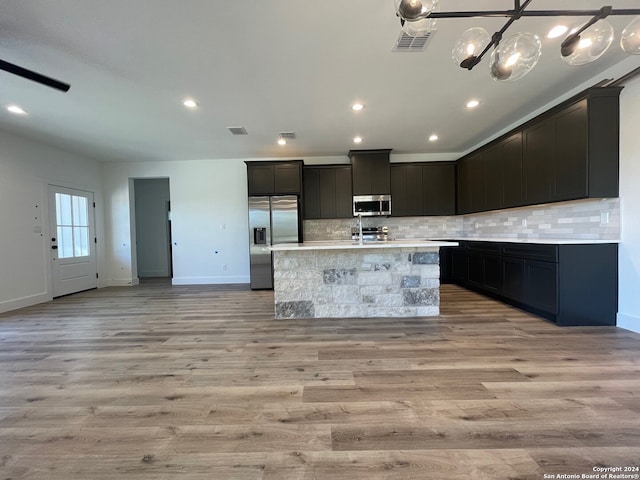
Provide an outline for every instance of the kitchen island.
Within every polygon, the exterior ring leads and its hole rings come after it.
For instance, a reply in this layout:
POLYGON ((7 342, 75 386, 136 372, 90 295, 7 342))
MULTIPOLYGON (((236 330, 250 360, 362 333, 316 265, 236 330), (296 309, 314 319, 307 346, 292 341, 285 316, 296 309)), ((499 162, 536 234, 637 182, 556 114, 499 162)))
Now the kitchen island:
POLYGON ((404 317, 425 316, 439 315, 440 283, 439 249, 444 246, 458 246, 457 242, 414 240, 395 240, 391 241, 369 242, 345 241, 309 242, 298 244, 280 244, 271 247, 273 258, 275 317, 280 318, 404 317))

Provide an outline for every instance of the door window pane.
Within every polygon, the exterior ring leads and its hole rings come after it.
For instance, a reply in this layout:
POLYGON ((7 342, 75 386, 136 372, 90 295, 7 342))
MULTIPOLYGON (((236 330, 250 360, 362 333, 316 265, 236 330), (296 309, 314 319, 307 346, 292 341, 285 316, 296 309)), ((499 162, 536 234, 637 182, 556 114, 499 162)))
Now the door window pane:
POLYGON ((87 197, 56 193, 56 217, 58 237, 58 257, 63 258, 90 256, 88 202, 87 197))
POLYGON ((89 256, 88 235, 88 227, 73 227, 74 249, 74 256, 76 257, 89 256))
POLYGON ((68 226, 58 226, 58 258, 68 258, 73 257, 73 236, 72 227, 68 226))

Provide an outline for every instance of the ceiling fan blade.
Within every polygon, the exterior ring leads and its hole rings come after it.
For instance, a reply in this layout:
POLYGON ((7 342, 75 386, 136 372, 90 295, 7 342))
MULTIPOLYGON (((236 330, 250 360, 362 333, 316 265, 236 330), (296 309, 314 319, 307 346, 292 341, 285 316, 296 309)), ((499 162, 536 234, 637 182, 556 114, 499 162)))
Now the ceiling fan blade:
POLYGON ((70 88, 70 84, 68 84, 52 78, 24 68, 8 62, 0 60, 0 69, 19 76, 64 92, 67 92, 70 88))

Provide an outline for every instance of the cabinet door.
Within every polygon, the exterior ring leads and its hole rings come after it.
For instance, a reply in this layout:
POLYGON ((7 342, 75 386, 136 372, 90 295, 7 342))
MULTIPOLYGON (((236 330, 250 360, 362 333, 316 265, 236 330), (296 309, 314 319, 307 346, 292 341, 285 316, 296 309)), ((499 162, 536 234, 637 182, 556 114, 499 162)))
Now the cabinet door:
POLYGON ((352 155, 353 195, 367 195, 390 194, 390 171, 389 156, 388 151, 383 153, 374 153, 356 154, 352 155))
POLYGON ((274 192, 277 194, 299 194, 301 191, 301 165, 297 163, 286 163, 282 164, 274 164, 274 192))
POLYGON ((502 268, 500 258, 499 256, 487 255, 483 257, 484 279, 484 288, 489 291, 499 293, 502 289, 502 268))
POLYGON ((519 302, 524 302, 524 289, 525 267, 525 261, 520 258, 503 257, 502 261, 503 273, 503 277, 502 294, 509 299, 519 302))
POLYGON ((304 203, 304 219, 316 219, 321 218, 320 211, 320 169, 311 167, 305 167, 303 171, 304 183, 304 195, 303 199, 304 203))
POLYGON ((557 314, 557 264, 548 262, 525 260, 525 303, 534 308, 553 314, 557 314))
POLYGON ((550 196, 551 163, 555 158, 555 123, 552 117, 541 121, 526 129, 524 133, 523 170, 524 202, 526 205, 549 202, 550 196))
POLYGON ((481 288, 484 286, 484 262, 483 255, 479 254, 468 254, 468 279, 469 283, 481 288))
POLYGON ((484 158, 484 152, 480 152, 477 154, 472 155, 469 159, 469 173, 471 180, 470 184, 471 188, 471 212, 478 212, 486 210, 486 198, 484 158))
POLYGON ((248 181, 248 191, 249 195, 269 195, 274 193, 274 167, 271 163, 266 165, 248 165, 247 169, 248 181))
POLYGON ((336 218, 336 185, 335 170, 330 168, 324 168, 319 170, 320 198, 320 218, 336 218))
POLYGON ((341 166, 334 169, 335 173, 336 191, 335 195, 336 199, 336 218, 353 218, 352 189, 352 181, 351 166, 341 166))
POLYGON ((500 142, 487 149, 484 153, 484 180, 486 200, 486 210, 493 210, 502 208, 503 202, 503 144, 500 142))
POLYGON ((473 180, 471 176, 471 171, 469 167, 469 157, 458 161, 456 169, 457 171, 457 205, 456 214, 465 214, 471 212, 471 185, 473 180))
POLYGON ((455 247, 451 249, 451 276, 453 280, 459 283, 464 284, 468 282, 468 256, 464 250, 464 248, 459 247, 455 247))
POLYGON ((517 133, 505 139, 502 143, 503 151, 503 160, 502 164, 503 174, 503 201, 502 208, 516 207, 522 205, 523 199, 522 175, 523 177, 522 164, 523 149, 522 138, 522 133, 517 133))
POLYGON ((392 216, 403 216, 407 215, 408 207, 406 176, 406 171, 403 165, 393 165, 390 169, 391 192, 392 204, 392 216))
POLYGON ((559 113, 554 116, 556 131, 556 145, 555 160, 552 165, 553 183, 552 200, 558 201, 588 197, 587 164, 588 134, 587 101, 583 100, 570 108, 559 113))
POLYGON ((416 216, 423 215, 423 184, 422 165, 410 164, 395 164, 391 166, 391 182, 392 212, 393 216, 416 216))
POLYGON ((455 173, 455 164, 451 163, 434 163, 422 165, 423 215, 455 215, 455 184, 456 180, 455 173))

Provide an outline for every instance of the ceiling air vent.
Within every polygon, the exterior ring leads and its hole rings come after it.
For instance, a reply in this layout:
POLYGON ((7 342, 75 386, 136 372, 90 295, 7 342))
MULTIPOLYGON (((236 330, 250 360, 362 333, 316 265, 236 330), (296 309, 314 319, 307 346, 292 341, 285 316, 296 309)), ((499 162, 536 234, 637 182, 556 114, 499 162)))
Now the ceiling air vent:
POLYGON ((408 35, 402 31, 401 32, 395 45, 393 49, 394 52, 421 52, 425 50, 427 45, 429 41, 433 36, 435 32, 434 29, 424 36, 417 37, 413 37, 408 35))
POLYGON ((247 135, 248 133, 244 127, 240 126, 236 127, 228 127, 228 130, 234 135, 247 135))
POLYGON ((295 132, 279 132, 278 134, 279 138, 281 138, 287 140, 293 140, 297 137, 296 136, 295 132))

